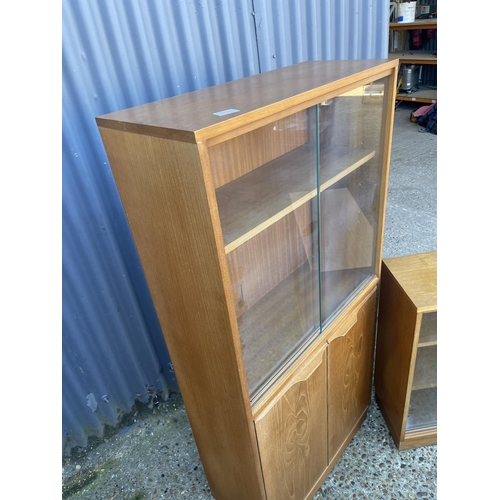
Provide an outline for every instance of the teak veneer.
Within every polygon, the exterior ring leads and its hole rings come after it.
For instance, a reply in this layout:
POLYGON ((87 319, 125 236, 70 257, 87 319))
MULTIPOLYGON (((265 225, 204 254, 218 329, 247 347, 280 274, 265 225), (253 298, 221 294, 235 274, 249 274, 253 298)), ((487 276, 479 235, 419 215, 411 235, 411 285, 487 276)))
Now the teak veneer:
POLYGON ((312 498, 364 420, 370 399, 377 289, 380 273, 392 130, 397 61, 383 60, 306 62, 102 116, 96 119, 156 308, 212 495, 218 500, 295 499, 312 498))
POLYGON ((396 445, 400 450, 437 443, 437 251, 417 254, 383 260, 379 309, 375 373, 375 386, 376 398, 396 445))

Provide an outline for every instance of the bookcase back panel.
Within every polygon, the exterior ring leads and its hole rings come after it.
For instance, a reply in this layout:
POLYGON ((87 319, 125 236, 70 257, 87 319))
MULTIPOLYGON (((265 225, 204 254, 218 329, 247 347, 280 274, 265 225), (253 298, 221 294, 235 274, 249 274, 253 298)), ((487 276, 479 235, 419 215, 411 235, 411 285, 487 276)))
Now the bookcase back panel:
POLYGON ((271 123, 267 125, 214 146, 209 149, 210 160, 215 188, 222 186, 251 171, 283 155, 304 144, 308 141, 308 121, 306 111, 302 111, 271 123))
POLYGON ((269 227, 227 254, 227 259, 231 280, 235 309, 238 316, 256 303, 304 263, 316 257, 317 251, 317 218, 316 199, 314 198, 276 222, 273 226, 269 227))

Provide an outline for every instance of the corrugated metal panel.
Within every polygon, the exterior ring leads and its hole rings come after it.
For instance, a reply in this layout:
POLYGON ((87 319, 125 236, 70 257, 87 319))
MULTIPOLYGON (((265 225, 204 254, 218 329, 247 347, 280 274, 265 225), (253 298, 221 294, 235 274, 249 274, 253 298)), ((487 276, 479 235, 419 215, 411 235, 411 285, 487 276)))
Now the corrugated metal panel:
POLYGON ((63 449, 68 451, 74 446, 85 446, 89 436, 102 434, 105 424, 115 425, 121 413, 129 411, 135 399, 146 401, 175 383, 163 337, 126 219, 95 122, 95 116, 246 76, 308 59, 334 59, 384 57, 387 52, 388 1, 384 0, 362 1, 293 1, 265 2, 261 0, 193 1, 147 1, 142 2, 63 0, 63 274, 63 449))
POLYGON ((266 71, 308 60, 335 59, 370 59, 387 57, 388 46, 389 2, 384 0, 298 0, 294 1, 284 0, 269 1, 263 0, 254 0, 257 35, 261 70, 266 71))
POLYGON ((63 374, 63 449, 69 451, 74 445, 85 446, 90 435, 102 435, 104 424, 115 424, 121 413, 129 411, 135 399, 145 402, 151 397, 151 391, 159 393, 175 383, 163 337, 131 235, 95 122, 94 116, 257 73, 258 69, 253 21, 250 2, 158 2, 85 1, 63 1, 63 374))

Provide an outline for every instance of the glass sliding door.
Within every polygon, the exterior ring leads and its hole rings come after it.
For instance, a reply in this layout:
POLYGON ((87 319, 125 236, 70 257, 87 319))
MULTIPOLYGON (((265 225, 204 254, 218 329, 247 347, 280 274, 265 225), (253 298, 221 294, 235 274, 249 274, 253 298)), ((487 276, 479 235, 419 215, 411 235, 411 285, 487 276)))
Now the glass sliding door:
POLYGON ((368 85, 364 85, 336 97, 221 142, 213 142, 208 150, 215 188, 224 243, 250 396, 253 401, 259 398, 305 346, 329 324, 360 288, 374 278, 381 201, 378 196, 382 170, 384 112, 387 78, 368 85))
POLYGON ((437 312, 422 313, 419 338, 416 358, 406 426, 406 432, 413 431, 429 427, 437 426, 437 312))
POLYGON ((379 233, 380 205, 379 188, 382 173, 384 128, 383 120, 388 79, 384 78, 368 85, 364 85, 322 103, 319 108, 320 178, 320 218, 321 236, 320 249, 322 300, 322 327, 328 325, 361 287, 370 281, 375 275, 376 250, 379 233))
POLYGON ((247 379, 251 398, 261 394, 300 349, 320 329, 318 267, 318 192, 317 185, 318 169, 317 146, 317 108, 314 106, 210 147, 209 153, 233 294, 233 302, 237 318, 247 379))

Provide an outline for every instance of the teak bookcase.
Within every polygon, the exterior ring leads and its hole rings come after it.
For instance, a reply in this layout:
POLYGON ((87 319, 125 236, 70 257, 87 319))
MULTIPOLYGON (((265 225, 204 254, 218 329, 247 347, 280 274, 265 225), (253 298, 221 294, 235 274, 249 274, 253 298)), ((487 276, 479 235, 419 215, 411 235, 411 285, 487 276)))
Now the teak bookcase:
POLYGON ((430 252, 387 259, 383 260, 380 292, 377 343, 374 382, 377 402, 387 423, 396 445, 400 450, 437 443, 437 252, 430 252))
POLYGON ((379 279, 392 130, 397 61, 379 60, 306 62, 98 117, 97 122, 152 295, 211 491, 216 500, 303 499, 314 495, 365 418, 370 401, 377 283, 379 279))

